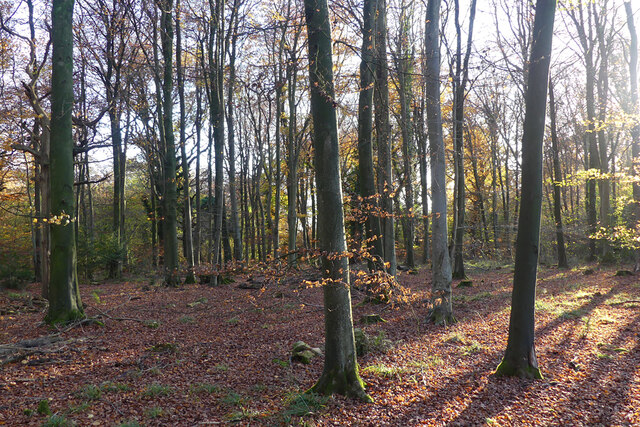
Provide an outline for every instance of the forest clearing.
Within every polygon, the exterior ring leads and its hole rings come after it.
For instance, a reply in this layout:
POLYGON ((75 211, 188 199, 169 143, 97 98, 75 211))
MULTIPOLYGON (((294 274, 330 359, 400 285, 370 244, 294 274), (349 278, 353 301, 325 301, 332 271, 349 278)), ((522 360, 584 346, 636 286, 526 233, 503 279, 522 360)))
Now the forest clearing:
POLYGON ((640 3, 622 0, 153 0, 0 0, 0 425, 84 426, 195 425, 583 425, 640 425, 640 107, 637 29, 640 3))
POLYGON ((52 335, 61 340, 41 348, 25 349, 0 370, 0 425, 40 425, 53 416, 37 412, 45 399, 52 414, 79 425, 334 425, 637 425, 640 421, 640 285, 634 276, 616 276, 615 269, 582 267, 569 270, 545 267, 540 270, 537 301, 536 348, 544 380, 503 379, 492 375, 503 354, 507 336, 512 266, 487 263, 470 268, 471 287, 455 287, 454 305, 458 323, 443 328, 426 322, 429 281, 424 268, 416 275, 401 272, 399 282, 410 290, 409 300, 392 304, 363 303, 364 293, 353 290, 355 326, 371 337, 368 352, 359 358, 360 372, 374 403, 369 404, 337 396, 330 398, 313 396, 301 402, 299 394, 312 386, 322 369, 322 356, 314 357, 309 365, 290 360, 294 343, 301 340, 314 347, 323 347, 322 290, 303 283, 319 274, 310 270, 278 277, 271 272, 235 275, 232 282, 215 288, 196 284, 173 289, 149 284, 148 278, 81 286, 86 315, 103 323, 53 329, 42 324, 43 311, 33 285, 21 293, 0 292, 0 341, 13 343, 52 335), (361 317, 377 313, 385 322, 363 325, 361 317))

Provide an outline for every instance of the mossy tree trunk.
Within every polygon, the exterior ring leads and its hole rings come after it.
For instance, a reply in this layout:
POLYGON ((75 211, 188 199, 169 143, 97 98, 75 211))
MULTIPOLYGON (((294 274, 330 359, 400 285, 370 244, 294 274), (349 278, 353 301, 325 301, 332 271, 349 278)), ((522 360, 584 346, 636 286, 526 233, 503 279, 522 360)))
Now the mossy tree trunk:
POLYGON ((503 359, 496 372, 497 375, 541 379, 542 376, 538 367, 534 343, 534 334, 535 322, 534 315, 542 197, 542 148, 545 129, 546 97, 548 80, 556 0, 537 0, 529 72, 525 103, 525 119, 523 131, 522 157, 522 186, 516 247, 515 268, 514 281, 507 348, 503 359))
POLYGON ((339 148, 336 111, 337 104, 334 97, 331 31, 326 0, 305 0, 305 12, 308 34, 310 63, 309 68, 311 95, 311 112, 313 123, 313 143, 317 190, 319 247, 322 252, 322 267, 324 275, 325 353, 324 369, 320 378, 311 390, 321 394, 337 393, 370 401, 358 373, 352 317, 348 260, 345 253, 346 249, 341 181, 339 166, 339 148))
POLYGON ((74 190, 73 140, 72 129, 73 87, 73 0, 54 0, 52 6, 52 74, 51 97, 51 205, 51 262, 49 286, 49 309, 45 320, 49 323, 66 322, 84 317, 77 277, 75 229, 76 223, 72 216, 74 212, 74 190))
POLYGON ((451 288, 452 274, 449 254, 447 246, 447 216, 445 151, 442 129, 442 119, 440 99, 440 45, 439 34, 440 10, 441 0, 429 0, 426 13, 425 42, 425 88, 427 123, 430 152, 432 196, 432 294, 433 309, 429 319, 438 324, 447 324, 455 322, 452 307, 452 293, 451 288))

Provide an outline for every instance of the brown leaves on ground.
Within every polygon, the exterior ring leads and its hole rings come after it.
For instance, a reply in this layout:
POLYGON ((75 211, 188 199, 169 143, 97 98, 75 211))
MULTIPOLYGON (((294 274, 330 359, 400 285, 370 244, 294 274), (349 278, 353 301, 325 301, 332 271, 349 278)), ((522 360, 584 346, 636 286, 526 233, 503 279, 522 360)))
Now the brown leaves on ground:
POLYGON ((545 380, 538 381, 497 378, 491 375, 501 359, 506 341, 510 300, 511 274, 508 269, 471 269, 472 287, 454 288, 454 311, 459 323, 445 328, 425 323, 430 283, 425 268, 418 275, 400 274, 399 283, 413 291, 413 299, 393 306, 362 303, 366 295, 354 289, 354 320, 368 314, 380 314, 387 322, 360 326, 369 334, 391 340, 393 348, 370 353, 360 358, 361 374, 375 403, 365 404, 338 397, 328 400, 298 399, 294 396, 310 387, 322 372, 322 357, 315 357, 309 366, 289 361, 292 343, 302 340, 315 347, 323 344, 322 289, 304 286, 303 280, 315 280, 317 272, 308 271, 276 280, 247 281, 248 275, 235 276, 235 282, 218 287, 191 285, 179 288, 150 287, 146 281, 81 286, 87 313, 105 324, 86 323, 70 329, 52 330, 41 324, 45 308, 34 298, 38 288, 32 284, 25 293, 0 292, 0 350, 15 351, 0 368, 0 425, 40 425, 48 420, 65 420, 82 425, 185 425, 238 423, 242 425, 284 425, 305 422, 309 425, 594 425, 631 425, 640 423, 640 286, 638 276, 615 277, 615 270, 597 270, 587 277, 578 269, 569 271, 546 268, 539 273, 537 309, 536 348, 545 380), (40 337, 53 337, 30 349, 23 346, 40 337), (301 420, 300 413, 311 412, 301 420))

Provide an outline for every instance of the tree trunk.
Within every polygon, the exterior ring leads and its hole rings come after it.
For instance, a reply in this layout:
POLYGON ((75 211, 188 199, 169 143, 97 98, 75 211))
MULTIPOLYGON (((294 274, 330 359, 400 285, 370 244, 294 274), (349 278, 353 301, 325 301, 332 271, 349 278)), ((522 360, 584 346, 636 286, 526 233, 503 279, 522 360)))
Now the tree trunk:
POLYGON ((425 56, 426 60, 425 69, 427 126, 430 150, 432 197, 432 294, 433 310, 429 317, 437 324, 449 324, 455 322, 452 307, 452 295, 451 284, 452 276, 451 267, 447 245, 447 204, 446 195, 445 152, 442 128, 442 120, 440 98, 440 8, 441 0, 429 0, 427 5, 425 35, 425 56))
POLYGON ((363 382, 359 377, 353 329, 349 276, 349 266, 346 254, 342 192, 339 165, 339 148, 333 74, 330 21, 326 0, 304 0, 308 33, 310 66, 309 70, 311 94, 311 113, 314 125, 313 130, 314 161, 318 198, 318 231, 320 249, 323 253, 322 266, 326 282, 324 286, 325 340, 324 370, 318 381, 311 390, 326 395, 336 393, 354 397, 367 401, 373 401, 365 392, 363 382))
POLYGON ((231 36, 231 49, 229 57, 229 74, 227 104, 227 120, 229 164, 229 197, 231 208, 230 229, 233 240, 233 258, 238 261, 243 260, 243 244, 241 236, 241 230, 239 222, 237 197, 236 174, 235 143, 234 108, 234 93, 236 78, 236 69, 235 65, 238 34, 238 22, 237 15, 238 3, 236 0, 233 10, 233 18, 234 25, 232 25, 233 31, 231 36))
POLYGON ((365 216, 365 230, 366 246, 370 246, 371 259, 368 260, 369 270, 384 270, 384 251, 380 220, 378 213, 378 196, 375 185, 375 176, 373 162, 372 133, 373 129, 373 105, 375 54, 375 39, 374 34, 377 0, 365 0, 363 7, 363 26, 362 59, 360 66, 360 85, 358 115, 358 183, 362 199, 362 206, 365 216))
POLYGON ((562 210, 560 196, 562 176, 558 144, 556 117, 556 111, 553 82, 549 80, 549 92, 551 135, 553 168, 553 209, 556 228, 557 249, 558 263, 558 268, 568 268, 565 246, 562 219, 562 210))
POLYGON ((454 79, 454 106, 453 110, 454 116, 453 125, 454 133, 454 146, 456 189, 456 200, 453 249, 453 266, 452 277, 460 279, 465 278, 463 255, 463 244, 465 225, 465 206, 466 202, 465 187, 464 154, 464 106, 466 86, 468 79, 468 72, 476 5, 476 0, 472 0, 470 8, 469 29, 464 63, 462 57, 461 29, 459 21, 459 0, 455 0, 455 21, 457 45, 456 58, 456 69, 454 79))
POLYGON ((192 215, 191 209, 190 188, 189 164, 186 152, 186 110, 184 90, 184 74, 182 62, 182 35, 181 26, 182 24, 180 0, 176 1, 176 66, 180 113, 179 141, 181 157, 183 188, 183 216, 184 220, 183 229, 184 253, 187 264, 187 270, 185 280, 185 284, 189 284, 196 283, 194 272, 194 261, 192 215))
POLYGON ((162 0, 161 5, 161 43, 164 62, 162 92, 163 122, 162 122, 164 142, 163 147, 163 181, 164 187, 162 203, 163 215, 163 226, 164 262, 165 275, 164 282, 166 286, 178 286, 180 282, 179 275, 178 243, 177 234, 177 199, 175 142, 173 130, 173 103, 172 99, 173 83, 173 36, 174 32, 172 16, 173 0, 162 0))
POLYGON ((522 186, 516 247, 516 257, 508 342, 504 357, 496 371, 496 375, 542 379, 538 366, 534 344, 535 322, 534 318, 536 285, 542 198, 542 148, 545 129, 544 125, 546 113, 546 96, 547 90, 556 0, 537 0, 528 81, 525 98, 526 106, 522 145, 522 186))
POLYGON ((405 231, 406 265, 411 268, 415 267, 414 242, 415 238, 413 171, 412 159, 414 154, 413 130, 411 117, 412 91, 412 66, 413 56, 409 44, 410 21, 406 9, 411 6, 403 4, 400 17, 400 35, 398 63, 399 96, 400 100, 403 165, 406 213, 405 218, 405 231))
POLYGON ((420 173, 421 196, 423 227, 423 246, 422 263, 427 264, 429 260, 429 212, 428 203, 429 199, 428 195, 427 168, 427 151, 426 147, 427 141, 427 137, 424 128, 424 96, 420 106, 416 111, 414 115, 416 129, 418 137, 417 141, 420 173))
POLYGON ((394 191, 392 174, 391 143, 389 116, 389 99, 388 76, 387 45, 387 5, 386 0, 377 0, 376 31, 375 37, 376 59, 375 116, 376 137, 378 152, 378 191, 380 195, 382 216, 381 222, 384 253, 384 260, 388 265, 387 271, 392 277, 396 275, 395 229, 394 225, 393 196, 394 191))
MULTIPOLYGON (((221 27, 223 22, 222 16, 224 9, 224 0, 209 0, 210 11, 211 15, 209 48, 208 52, 209 56, 210 78, 209 82, 210 88, 210 120, 212 124, 215 156, 215 180, 213 213, 214 217, 212 239, 212 264, 216 268, 220 262, 221 239, 222 235, 224 170, 223 166, 224 142, 224 111, 223 88, 223 59, 221 35, 224 31, 221 27)), ((217 276, 213 276, 212 284, 217 285, 217 276)))
MULTIPOLYGON (((630 76, 631 98, 631 114, 639 114, 638 101, 638 39, 634 20, 630 2, 626 1, 624 5, 627 17, 627 23, 629 30, 631 39, 630 48, 630 76)), ((632 175, 636 177, 640 174, 638 171, 640 167, 640 121, 637 120, 631 131, 632 147, 632 175)), ((634 222, 632 225, 637 231, 640 226, 640 182, 636 180, 633 184, 633 197, 635 205, 634 214, 634 222)), ((636 248, 636 262, 634 268, 635 273, 640 271, 640 248, 636 248)))
POLYGON ((74 210, 74 171, 72 121, 73 91, 73 0, 54 0, 52 6, 52 42, 51 129, 51 249, 51 262, 49 300, 49 308, 45 319, 49 323, 68 322, 84 317, 77 277, 75 232, 76 220, 72 217, 74 210))

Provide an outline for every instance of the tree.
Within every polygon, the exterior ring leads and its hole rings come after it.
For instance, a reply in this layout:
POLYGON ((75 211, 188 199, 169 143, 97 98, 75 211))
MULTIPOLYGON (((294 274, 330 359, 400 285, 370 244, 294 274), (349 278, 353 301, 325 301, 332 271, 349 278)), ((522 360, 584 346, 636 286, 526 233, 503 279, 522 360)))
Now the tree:
POLYGON ((378 192, 380 193, 382 217, 381 223, 384 252, 384 261, 389 264, 388 273, 395 277, 396 271, 395 228, 393 201, 394 187, 392 173, 392 149, 391 132, 389 120, 389 95, 387 49, 387 5, 386 0, 377 0, 375 45, 376 53, 375 117, 376 137, 378 148, 378 192))
POLYGON ((373 107, 375 56, 375 36, 374 31, 377 0, 365 0, 363 6, 363 34, 360 70, 360 83, 358 117, 358 183, 361 196, 363 200, 363 207, 365 215, 365 237, 371 248, 372 259, 369 263, 370 269, 375 270, 383 269, 384 257, 384 251, 381 230, 380 218, 377 213, 378 204, 373 163, 372 134, 373 128, 373 107))
POLYGON ((76 223, 72 216, 74 212, 74 180, 72 123, 73 89, 73 0, 52 0, 52 69, 51 102, 51 190, 51 262, 49 286, 49 309, 45 320, 49 323, 67 322, 84 317, 83 307, 81 302, 77 277, 75 229, 76 223))
POLYGON ((437 324, 446 324, 455 322, 452 307, 452 296, 451 285, 452 275, 449 254, 447 248, 447 213, 445 159, 444 143, 442 129, 442 119, 440 99, 440 39, 439 35, 440 9, 441 0, 429 0, 426 12, 425 43, 425 88, 427 123, 430 153, 432 200, 432 294, 433 309, 430 318, 437 324))
POLYGON ((562 178, 558 142, 556 116, 556 109, 554 92, 553 87, 553 82, 549 80, 550 123, 551 127, 552 157, 553 165, 553 201, 554 219, 556 226, 557 252, 558 260, 558 267, 563 268, 567 268, 568 266, 564 240, 564 234, 562 222, 561 199, 561 184, 562 178))
POLYGON ((413 130, 411 106, 413 102, 412 83, 413 61, 413 49, 410 37, 410 30, 413 11, 413 3, 406 4, 402 1, 399 22, 400 27, 398 39, 396 65, 398 80, 398 87, 400 107, 400 123, 402 138, 403 174, 405 198, 404 232, 407 266, 411 268, 415 267, 414 240, 415 240, 414 199, 412 164, 413 148, 413 130))
POLYGON ((162 145, 163 163, 163 182, 164 186, 163 197, 163 232, 165 277, 164 282, 166 286, 179 286, 178 266, 179 268, 177 229, 177 197, 175 139, 173 129, 173 103, 172 99, 173 81, 173 36, 174 32, 172 19, 173 0, 158 0, 161 11, 161 37, 162 53, 164 61, 162 91, 162 121, 161 125, 163 129, 162 135, 164 140, 162 145))
MULTIPOLYGON (((575 25, 582 50, 582 54, 585 62, 586 86, 586 111, 588 156, 588 169, 593 171, 600 170, 600 154, 598 148, 596 124, 597 120, 595 108, 595 68, 593 55, 595 48, 595 41, 593 35, 593 16, 591 7, 587 3, 587 23, 585 20, 582 2, 578 2, 577 8, 569 8, 568 13, 575 25)), ((596 241, 594 237, 597 230, 596 178, 591 176, 587 179, 586 188, 586 203, 587 219, 589 230, 589 261, 594 261, 596 257, 596 241)))
POLYGON ((308 32, 309 58, 309 72, 313 129, 314 164, 316 176, 318 213, 318 229, 319 247, 322 252, 322 268, 324 275, 325 354, 323 374, 311 390, 323 394, 338 393, 368 401, 372 399, 365 393, 363 381, 359 377, 353 328, 348 261, 346 254, 346 247, 339 161, 339 143, 338 139, 335 94, 333 80, 333 68, 330 25, 327 0, 305 0, 305 14, 308 32))
POLYGON ((180 112, 179 139, 183 185, 183 198, 182 196, 184 224, 183 229, 184 250, 188 271, 185 279, 185 283, 195 283, 195 277, 193 269, 194 265, 194 258, 190 190, 189 164, 186 152, 186 111, 184 87, 184 72, 182 60, 182 13, 180 0, 177 0, 176 5, 176 69, 180 112))
MULTIPOLYGON (((627 19, 627 23, 631 39, 630 46, 630 62, 629 62, 631 97, 631 114, 638 114, 639 101, 638 88, 638 39, 634 20, 630 2, 624 3, 627 19)), ((637 118, 631 130, 632 146, 632 174, 637 177, 639 175, 640 161, 640 119, 637 118)), ((633 197, 635 205, 635 224, 632 224, 639 233, 638 227, 640 227, 640 183, 636 180, 633 184, 633 197)), ((636 251, 636 262, 634 268, 635 273, 640 271, 640 247, 636 251)))
POLYGON ((461 27, 459 21, 459 15, 460 9, 459 0, 455 0, 455 16, 456 38, 455 72, 453 76, 453 94, 454 98, 453 119, 453 129, 455 168, 455 184, 456 190, 454 210, 454 227, 453 254, 454 262, 452 276, 459 279, 465 278, 463 255, 463 241, 465 225, 465 211, 466 197, 465 193, 464 150, 464 106, 466 86, 468 82, 469 64, 476 7, 476 0, 472 0, 470 7, 469 27, 466 50, 463 62, 462 55, 461 27))
POLYGON ((516 255, 508 342, 504 357, 496 371, 497 375, 542 379, 537 361, 534 344, 534 320, 536 281, 538 257, 542 199, 542 145, 545 128, 546 99, 555 11, 557 0, 537 0, 536 7, 530 63, 525 101, 525 118, 522 143, 522 186, 516 247, 516 255))

